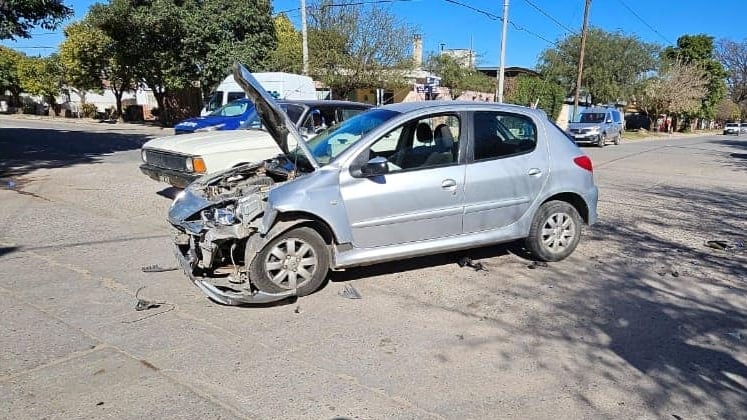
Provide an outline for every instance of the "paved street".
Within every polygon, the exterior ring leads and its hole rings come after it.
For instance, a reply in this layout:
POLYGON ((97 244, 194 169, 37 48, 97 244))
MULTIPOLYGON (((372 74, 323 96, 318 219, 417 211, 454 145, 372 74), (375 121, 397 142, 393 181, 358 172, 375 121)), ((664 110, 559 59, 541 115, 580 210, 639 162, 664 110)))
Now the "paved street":
POLYGON ((704 247, 705 240, 747 241, 747 136, 690 137, 631 142, 604 148, 583 148, 592 157, 600 193, 600 223, 585 232, 578 250, 567 260, 534 269, 508 245, 392 263, 334 273, 323 290, 293 303, 261 308, 224 307, 208 301, 179 271, 143 273, 141 266, 174 266, 165 214, 175 191, 145 177, 138 170, 140 144, 169 130, 141 126, 83 124, 0 117, 0 413, 9 419, 140 418, 186 419, 479 418, 553 419, 576 418, 745 418, 747 404, 747 251, 728 252, 704 247), (464 254, 482 262, 488 272, 459 267, 456 262, 464 254), (136 313, 136 291, 142 287, 139 297, 158 302, 160 307, 136 313), (361 300, 347 300, 338 294, 349 283, 363 295, 361 300))

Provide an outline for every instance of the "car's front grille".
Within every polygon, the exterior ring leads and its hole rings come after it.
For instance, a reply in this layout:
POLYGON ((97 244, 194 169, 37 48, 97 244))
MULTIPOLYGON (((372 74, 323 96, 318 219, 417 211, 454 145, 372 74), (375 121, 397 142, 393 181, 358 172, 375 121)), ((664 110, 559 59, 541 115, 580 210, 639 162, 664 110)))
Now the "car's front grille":
POLYGON ((151 150, 146 149, 146 155, 147 163, 154 166, 162 168, 180 171, 186 171, 186 159, 183 155, 178 155, 166 152, 151 150))
POLYGON ((582 132, 582 130, 581 129, 577 129, 574 128, 570 129, 570 131, 572 134, 577 134, 582 132))

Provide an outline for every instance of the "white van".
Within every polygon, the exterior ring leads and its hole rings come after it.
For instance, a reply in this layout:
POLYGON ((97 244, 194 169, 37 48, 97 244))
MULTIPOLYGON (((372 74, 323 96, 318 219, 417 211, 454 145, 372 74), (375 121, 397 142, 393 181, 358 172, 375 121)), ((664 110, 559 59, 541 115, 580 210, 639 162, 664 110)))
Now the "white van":
MULTIPOLYGON (((312 79, 307 76, 281 72, 251 73, 260 83, 264 89, 270 93, 275 99, 286 100, 313 100, 317 99, 316 90, 312 79)), ((243 90, 234 80, 233 75, 229 75, 224 79, 212 93, 207 103, 201 112, 202 116, 207 115, 222 106, 234 100, 244 98, 246 93, 243 90)))

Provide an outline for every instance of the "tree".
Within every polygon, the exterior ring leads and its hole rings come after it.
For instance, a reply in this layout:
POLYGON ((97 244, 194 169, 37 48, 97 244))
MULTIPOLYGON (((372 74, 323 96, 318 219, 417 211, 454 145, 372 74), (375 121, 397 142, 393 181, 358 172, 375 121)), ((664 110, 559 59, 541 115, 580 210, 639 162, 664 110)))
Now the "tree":
POLYGON ((309 17, 310 72, 334 91, 338 97, 347 97, 354 89, 378 86, 383 87, 397 87, 405 85, 405 73, 414 66, 410 52, 414 31, 410 26, 389 11, 374 4, 364 6, 345 3, 338 3, 334 0, 319 0, 310 8, 309 17))
POLYGON ((233 63, 238 60, 251 71, 261 71, 266 68, 268 57, 276 47, 276 24, 272 18, 272 8, 269 0, 201 0, 186 3, 181 9, 183 39, 174 48, 181 53, 181 60, 189 64, 190 68, 179 69, 179 73, 186 69, 188 79, 199 80, 205 96, 230 73, 233 63))
POLYGON ((61 0, 3 0, 0 4, 0 39, 30 38, 29 30, 40 25, 43 29, 50 30, 56 29, 61 22, 72 14, 73 10, 63 4, 61 0))
POLYGON ((18 64, 18 74, 21 87, 24 91, 34 95, 42 96, 45 102, 50 106, 49 111, 50 116, 54 116, 54 106, 56 102, 56 97, 60 92, 62 85, 62 72, 58 56, 54 54, 48 57, 24 57, 18 64))
POLYGON ((86 20, 69 25, 65 30, 65 39, 60 46, 60 59, 65 77, 65 81, 69 88, 77 88, 83 102, 85 102, 85 91, 90 90, 96 90, 109 89, 114 93, 117 113, 121 120, 123 116, 122 107, 122 97, 125 92, 134 88, 134 69, 131 65, 123 64, 117 56, 115 41, 102 31, 86 20))
MULTIPOLYGON (((659 48, 655 45, 643 42, 634 36, 628 36, 618 32, 607 32, 598 28, 592 28, 588 31, 581 88, 590 95, 594 103, 607 103, 625 99, 633 95, 636 84, 645 74, 655 69, 657 61, 656 54, 659 48)), ((555 47, 541 52, 538 69, 544 77, 559 84, 569 94, 575 87, 580 48, 580 35, 571 35, 556 43, 555 47)))
POLYGON ((24 58, 23 54, 12 49, 0 46, 0 93, 10 92, 12 97, 11 106, 16 106, 20 105, 20 94, 22 90, 18 74, 18 63, 24 58))
POLYGON ((675 61, 664 67, 658 76, 652 77, 644 82, 640 95, 636 98, 638 107, 647 113, 653 125, 658 116, 662 114, 675 114, 696 112, 700 107, 701 103, 708 93, 708 77, 703 69, 697 65, 680 61, 675 61))
POLYGON ((735 120, 739 119, 741 114, 739 105, 730 99, 725 97, 716 105, 715 116, 717 120, 722 121, 726 121, 735 120))
POLYGON ((453 99, 459 97, 462 92, 467 90, 494 93, 496 89, 496 81, 471 67, 462 65, 455 57, 447 54, 434 54, 427 58, 425 67, 431 72, 441 78, 440 83, 443 87, 448 87, 451 91, 453 99))
POLYGON ((706 87, 707 93, 703 99, 700 108, 689 114, 693 116, 710 119, 714 118, 716 106, 723 97, 726 91, 726 85, 724 80, 727 74, 722 65, 715 57, 714 44, 714 38, 704 34, 698 35, 685 35, 678 38, 676 47, 668 47, 663 51, 662 56, 666 61, 680 61, 686 64, 693 64, 701 68, 707 74, 708 82, 706 87))
POLYGON ((716 56, 726 70, 726 83, 728 87, 729 95, 734 102, 739 105, 746 105, 747 101, 747 39, 741 42, 737 42, 726 39, 723 39, 718 42, 716 50, 716 56))
POLYGON ((292 23, 285 14, 280 14, 274 18, 274 25, 277 38, 277 47, 268 56, 266 68, 271 71, 277 71, 293 73, 301 73, 303 65, 302 48, 302 37, 299 31, 296 30, 292 23))
POLYGON ((527 75, 520 75, 517 79, 514 87, 509 93, 506 98, 506 102, 516 104, 527 106, 532 106, 537 102, 537 108, 544 110, 555 121, 559 116, 566 93, 565 89, 557 83, 538 77, 527 75))

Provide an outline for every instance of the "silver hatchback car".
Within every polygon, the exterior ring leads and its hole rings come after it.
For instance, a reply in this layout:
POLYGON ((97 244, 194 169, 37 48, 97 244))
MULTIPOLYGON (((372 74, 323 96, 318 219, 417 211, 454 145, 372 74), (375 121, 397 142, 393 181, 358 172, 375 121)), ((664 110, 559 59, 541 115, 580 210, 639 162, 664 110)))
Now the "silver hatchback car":
POLYGON ((177 258, 190 280, 216 302, 232 305, 269 302, 311 293, 322 285, 330 269, 339 269, 524 239, 527 248, 538 260, 557 261, 568 257, 578 245, 582 225, 596 222, 597 193, 590 159, 541 111, 524 107, 476 102, 425 102, 393 104, 369 110, 304 141, 289 118, 242 65, 234 65, 235 78, 255 103, 265 128, 279 144, 284 153, 267 161, 245 165, 204 177, 189 185, 173 202, 167 219, 179 231, 174 242, 177 258), (288 149, 289 138, 298 146, 292 151, 288 149))

